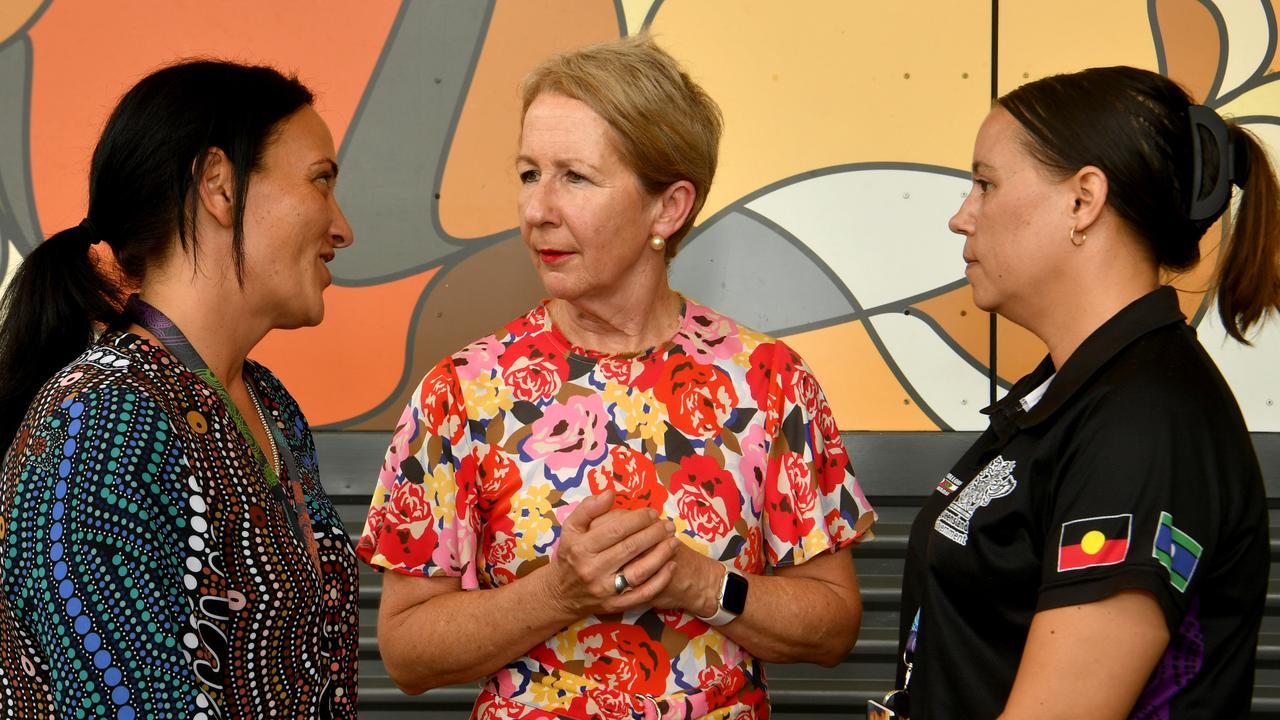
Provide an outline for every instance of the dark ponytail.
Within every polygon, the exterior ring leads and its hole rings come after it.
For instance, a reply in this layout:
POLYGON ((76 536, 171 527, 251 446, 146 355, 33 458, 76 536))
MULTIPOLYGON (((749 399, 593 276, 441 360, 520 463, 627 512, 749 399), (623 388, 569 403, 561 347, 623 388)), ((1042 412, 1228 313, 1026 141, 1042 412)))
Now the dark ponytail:
POLYGON ((1229 209, 1231 185, 1243 188, 1236 219, 1231 223, 1216 279, 1218 308, 1227 334, 1246 344, 1245 333, 1274 309, 1280 309, 1280 208, 1276 176, 1263 148, 1247 130, 1225 122, 1211 109, 1195 105, 1185 90, 1167 77, 1145 70, 1117 65, 1043 78, 1019 87, 996 101, 1025 129, 1027 150, 1042 164, 1065 179, 1089 164, 1102 169, 1109 183, 1107 203, 1144 240, 1159 266, 1177 271, 1191 267, 1200 260, 1199 242, 1209 227, 1229 209))
POLYGON ((1228 241, 1219 263, 1218 290, 1218 311, 1224 327, 1232 338, 1247 344, 1244 333, 1273 310, 1280 310, 1280 196, 1276 177, 1265 150, 1252 133, 1238 126, 1229 125, 1231 142, 1246 149, 1250 171, 1241 193, 1235 216, 1228 224, 1228 241))
POLYGON ((238 279, 243 271, 243 208, 250 180, 280 123, 313 101, 313 94, 297 80, 271 68, 208 60, 196 60, 165 67, 142 79, 123 96, 104 127, 90 166, 88 217, 82 224, 52 236, 25 257, 0 303, 0 458, 12 443, 29 405, 47 379, 78 356, 102 329, 118 323, 125 294, 140 284, 148 268, 162 262, 176 245, 196 255, 197 178, 201 177, 210 149, 221 149, 231 162, 236 183, 232 241, 238 279), (112 252, 101 262, 90 246, 100 241, 112 252))
POLYGON ((0 331, 0 444, 0 457, 11 442, 26 410, 38 389, 47 379, 81 353, 92 340, 98 323, 107 324, 116 318, 119 292, 97 269, 89 247, 97 238, 90 238, 91 230, 83 225, 59 232, 33 249, 20 265, 0 301, 0 317, 4 318, 0 331))

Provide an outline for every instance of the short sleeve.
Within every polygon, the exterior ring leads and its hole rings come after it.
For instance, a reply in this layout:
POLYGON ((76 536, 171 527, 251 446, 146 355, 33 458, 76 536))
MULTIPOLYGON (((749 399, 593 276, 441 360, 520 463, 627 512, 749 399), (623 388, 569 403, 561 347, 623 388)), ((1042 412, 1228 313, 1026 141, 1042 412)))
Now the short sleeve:
MULTIPOLYGON (((57 717, 73 717, 86 711, 92 717, 185 717, 205 691, 186 656, 184 643, 191 639, 190 605, 184 589, 186 534, 181 530, 187 503, 186 481, 192 474, 164 411, 146 395, 132 389, 109 386, 70 395, 24 425, 21 449, 12 454, 6 479, 13 493, 4 546, 13 562, 4 573, 4 593, 46 658, 57 717)), ((212 686, 222 684, 214 671, 206 679, 212 686)))
POLYGON ((475 563, 477 532, 474 493, 469 490, 471 483, 460 482, 459 472, 469 447, 466 412, 459 380, 451 358, 446 358, 429 372, 413 394, 398 423, 380 471, 362 535, 357 545, 357 555, 372 567, 422 577, 460 577, 464 590, 478 587, 475 563))
POLYGON ((1231 481, 1223 473, 1234 461, 1223 462, 1223 449, 1232 446, 1223 427, 1190 400, 1116 389, 1082 412, 1082 419, 1069 430, 1064 459, 1046 522, 1038 610, 1099 601, 1125 589, 1144 589, 1156 597, 1171 629, 1176 629, 1204 576, 1203 568, 1223 531, 1224 490, 1231 481))
POLYGON ((798 565, 822 553, 833 552, 870 538, 876 515, 857 482, 829 404, 811 369, 783 342, 775 342, 772 377, 777 381, 765 418, 772 440, 764 490, 765 519, 763 531, 767 562, 774 566, 798 565))

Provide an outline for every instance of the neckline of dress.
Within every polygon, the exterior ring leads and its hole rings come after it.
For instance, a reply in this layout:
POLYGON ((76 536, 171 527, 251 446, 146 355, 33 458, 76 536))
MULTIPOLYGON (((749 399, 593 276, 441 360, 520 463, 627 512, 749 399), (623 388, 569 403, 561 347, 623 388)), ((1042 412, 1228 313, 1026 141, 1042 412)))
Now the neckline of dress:
POLYGON ((673 334, 663 342, 633 353, 612 353, 593 350, 573 344, 553 321, 548 306, 550 298, 543 299, 540 304, 543 317, 543 325, 553 343, 568 357, 582 361, 594 363, 604 360, 630 361, 641 360, 666 351, 676 344, 676 340, 686 329, 692 313, 692 303, 682 294, 677 291, 676 296, 680 299, 680 319, 673 334))

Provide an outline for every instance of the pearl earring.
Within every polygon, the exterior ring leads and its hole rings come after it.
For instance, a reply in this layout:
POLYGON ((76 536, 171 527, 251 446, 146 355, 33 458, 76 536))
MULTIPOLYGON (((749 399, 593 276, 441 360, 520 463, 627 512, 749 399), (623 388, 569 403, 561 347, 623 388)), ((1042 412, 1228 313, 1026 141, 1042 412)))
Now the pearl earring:
POLYGON ((666 246, 666 242, 664 238, 658 235, 651 236, 649 243, 651 248, 655 251, 663 251, 666 246))

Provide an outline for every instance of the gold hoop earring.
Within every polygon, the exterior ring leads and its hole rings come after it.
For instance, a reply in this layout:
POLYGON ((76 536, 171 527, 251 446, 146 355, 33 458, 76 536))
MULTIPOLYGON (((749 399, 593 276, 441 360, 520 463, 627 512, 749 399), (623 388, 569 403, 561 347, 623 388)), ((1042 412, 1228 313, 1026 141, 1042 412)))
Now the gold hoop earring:
POLYGON ((1074 225, 1069 234, 1069 238, 1073 246, 1080 247, 1084 244, 1087 239, 1087 236, 1082 230, 1079 241, 1076 240, 1076 228, 1074 225))
POLYGON ((655 251, 662 252, 666 246, 666 242, 664 238, 658 235, 651 236, 649 243, 650 247, 655 251))

